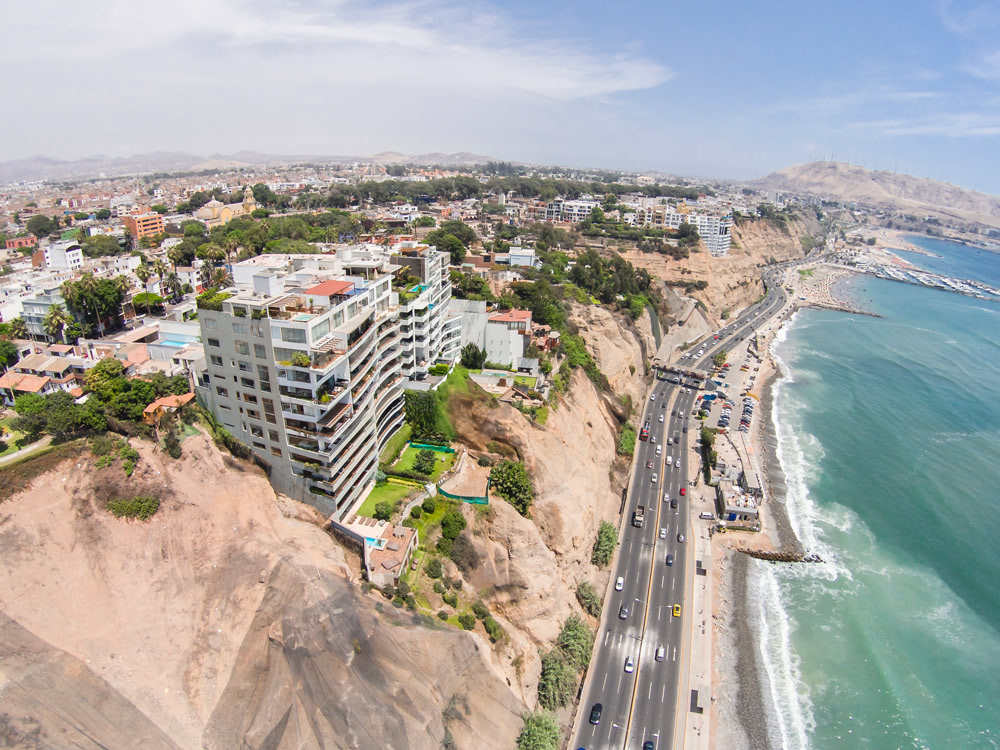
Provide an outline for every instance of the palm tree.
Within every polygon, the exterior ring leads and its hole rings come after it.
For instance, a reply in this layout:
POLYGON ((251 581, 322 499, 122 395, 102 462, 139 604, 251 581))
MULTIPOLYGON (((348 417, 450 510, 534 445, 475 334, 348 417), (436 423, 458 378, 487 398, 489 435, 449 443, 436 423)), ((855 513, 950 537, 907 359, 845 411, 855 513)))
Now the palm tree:
POLYGON ((27 339, 29 335, 26 324, 23 317, 17 317, 10 321, 10 330, 12 339, 21 340, 27 339))
POLYGON ((227 269, 221 268, 215 271, 212 276, 212 286, 213 286, 219 289, 225 289, 233 284, 232 278, 227 269))
MULTIPOLYGON (((113 279, 114 288, 121 296, 122 318, 125 319, 125 307, 126 301, 130 303, 129 294, 132 288, 131 281, 124 275, 120 274, 113 279)), ((134 305, 133 306, 133 317, 135 316, 134 305)))
POLYGON ((80 295, 81 303, 85 298, 89 298, 93 303, 98 335, 102 332, 104 327, 101 321, 100 314, 97 303, 97 298, 98 280, 94 277, 92 273, 88 272, 83 274, 77 285, 80 295))
POLYGON ((65 328, 73 322, 73 318, 62 304, 58 303, 54 303, 49 309, 43 321, 43 327, 47 335, 55 340, 64 341, 62 334, 65 328))
POLYGON ((167 257, 175 269, 179 266, 184 256, 182 251, 178 247, 174 247, 168 250, 167 257))
POLYGON ((65 281, 61 287, 61 295, 71 309, 78 306, 81 298, 81 291, 78 283, 71 281, 65 281))
POLYGON ((171 292, 172 299, 177 299, 180 295, 183 286, 178 275, 174 272, 170 272, 164 281, 166 286, 171 292))
POLYGON ((147 316, 149 313, 149 299, 148 280, 150 279, 152 274, 148 265, 142 262, 137 268, 134 273, 143 285, 145 294, 146 308, 147 316))
POLYGON ((162 259, 157 258, 153 263, 153 270, 158 277, 162 280, 165 274, 166 270, 166 265, 162 259))

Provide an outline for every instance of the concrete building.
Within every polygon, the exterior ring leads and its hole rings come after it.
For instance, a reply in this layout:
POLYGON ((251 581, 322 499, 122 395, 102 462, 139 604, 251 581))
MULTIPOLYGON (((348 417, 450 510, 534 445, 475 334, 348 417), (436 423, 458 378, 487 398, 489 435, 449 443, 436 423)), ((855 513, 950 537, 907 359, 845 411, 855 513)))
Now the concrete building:
POLYGON ((337 521, 373 487, 379 453, 403 422, 403 389, 407 377, 418 378, 428 366, 458 351, 460 319, 445 328, 451 286, 445 284, 448 255, 426 247, 408 247, 408 255, 393 255, 376 247, 341 248, 333 255, 265 255, 233 265, 234 287, 209 302, 200 301, 199 321, 206 360, 198 379, 197 394, 226 428, 248 446, 277 489, 314 506, 337 521), (392 286, 404 269, 403 258, 407 271, 420 270, 419 283, 401 293, 392 286))
POLYGON ((509 265, 513 267, 522 266, 536 268, 541 265, 534 248, 528 248, 517 246, 513 246, 509 248, 508 256, 509 258, 509 265))
POLYGON ((526 347, 530 344, 532 324, 530 311, 514 310, 504 312, 488 313, 485 301, 464 300, 454 299, 451 303, 453 313, 461 322, 461 348, 471 343, 486 350, 486 361, 500 365, 509 365, 516 369, 523 358, 526 347))
POLYGON ((694 225, 710 253, 714 257, 725 257, 731 245, 731 233, 733 222, 731 214, 715 215, 697 213, 684 206, 659 205, 638 210, 637 222, 659 229, 669 229, 678 230, 683 223, 694 225))
POLYGON ((35 338, 47 339, 48 337, 44 329, 44 320, 50 308, 57 303, 66 307, 66 303, 61 294, 61 284, 53 281, 44 284, 33 296, 22 298, 21 303, 22 312, 21 316, 25 322, 29 335, 35 338))
POLYGON ((62 270, 76 271, 83 267, 84 259, 83 253, 79 244, 75 242, 54 242, 43 248, 45 268, 62 270))
POLYGON ((152 212, 134 215, 127 215, 123 217, 123 221, 126 228, 132 236, 137 240, 147 236, 154 236, 164 232, 164 222, 163 218, 159 213, 152 212))

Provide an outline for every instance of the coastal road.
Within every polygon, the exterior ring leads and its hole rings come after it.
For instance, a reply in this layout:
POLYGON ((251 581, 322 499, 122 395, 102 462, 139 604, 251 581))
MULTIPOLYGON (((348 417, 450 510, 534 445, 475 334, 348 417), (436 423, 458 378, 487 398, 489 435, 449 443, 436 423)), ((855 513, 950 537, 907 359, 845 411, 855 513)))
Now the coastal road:
MULTIPOLYGON (((651 441, 637 441, 635 466, 629 486, 619 548, 612 571, 611 584, 577 717, 571 748, 640 748, 649 740, 655 749, 672 748, 678 708, 687 706, 681 682, 682 668, 688 656, 682 649, 683 629, 692 617, 686 604, 690 600, 687 547, 692 531, 688 497, 679 495, 696 457, 689 451, 688 430, 696 432, 701 426, 691 415, 697 396, 693 383, 674 384, 657 379, 644 406, 643 425, 648 421, 651 441), (645 522, 640 529, 631 524, 632 514, 640 504, 645 508, 645 522), (589 722, 593 705, 603 705, 598 725, 589 722), (664 660, 655 661, 656 650, 663 646, 664 660), (626 659, 633 659, 634 671, 626 672, 626 659), (674 616, 674 605, 681 605, 681 616, 674 616), (666 565, 667 554, 673 555, 672 565, 666 565), (623 588, 616 589, 620 577, 623 588), (628 614, 621 618, 622 607, 628 614)), ((706 342, 704 355, 696 359, 696 366, 706 369, 717 352, 730 348, 783 308, 788 296, 776 281, 786 264, 766 269, 763 275, 768 290, 766 296, 706 342)))

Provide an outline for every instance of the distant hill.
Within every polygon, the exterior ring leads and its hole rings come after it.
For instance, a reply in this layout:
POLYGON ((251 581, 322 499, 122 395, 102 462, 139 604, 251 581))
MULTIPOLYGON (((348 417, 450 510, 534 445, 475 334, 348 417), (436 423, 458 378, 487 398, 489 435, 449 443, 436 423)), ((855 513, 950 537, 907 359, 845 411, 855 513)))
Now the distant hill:
POLYGON ((158 172, 176 172, 226 169, 235 167, 305 163, 345 163, 372 162, 382 164, 407 164, 455 167, 486 163, 490 157, 464 152, 449 154, 437 152, 419 155, 407 155, 397 152, 384 152, 371 156, 291 155, 278 155, 247 151, 241 151, 234 154, 214 154, 207 157, 180 152, 154 152, 126 157, 112 157, 96 155, 76 160, 64 160, 43 156, 37 156, 0 163, 0 184, 22 181, 81 179, 105 176, 110 177, 158 172))
POLYGON ((824 161, 792 166, 755 181, 754 185, 762 189, 802 193, 833 199, 917 213, 977 222, 1000 228, 1000 198, 937 181, 884 171, 872 171, 859 166, 836 162, 824 161))

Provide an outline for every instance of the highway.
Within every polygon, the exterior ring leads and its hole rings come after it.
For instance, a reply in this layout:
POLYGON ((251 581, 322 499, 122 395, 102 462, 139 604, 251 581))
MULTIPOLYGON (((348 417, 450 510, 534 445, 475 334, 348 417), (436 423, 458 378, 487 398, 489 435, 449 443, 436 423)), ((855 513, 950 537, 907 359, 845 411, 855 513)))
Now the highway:
MULTIPOLYGON (((684 634, 692 628, 692 614, 687 606, 693 581, 693 555, 687 552, 692 530, 688 497, 680 494, 699 467, 699 458, 688 439, 698 434, 701 424, 691 416, 697 395, 694 381, 675 384, 657 379, 644 405, 641 426, 649 421, 650 441, 637 441, 633 475, 630 481, 617 554, 613 562, 610 586, 577 716, 570 748, 632 748, 642 750, 647 741, 657 750, 673 747, 678 708, 688 709, 687 684, 681 684, 688 655, 684 648, 684 634), (645 522, 640 529, 631 524, 633 512, 641 505, 645 507, 645 522), (602 706, 599 724, 590 723, 592 707, 599 702, 602 706), (626 658, 634 659, 634 672, 626 672, 626 658), (664 661, 654 659, 660 645, 664 650, 664 661), (681 605, 680 616, 674 616, 674 605, 681 605), (628 608, 627 618, 620 617, 621 607, 628 608), (621 591, 616 589, 618 578, 624 579, 621 591), (667 565, 667 555, 673 555, 672 565, 667 565)), ((681 366, 708 370, 715 354, 747 336, 781 309, 787 300, 787 292, 772 281, 789 263, 767 267, 763 275, 768 291, 764 298, 726 325, 718 339, 707 337, 702 355, 675 363, 681 366)))

